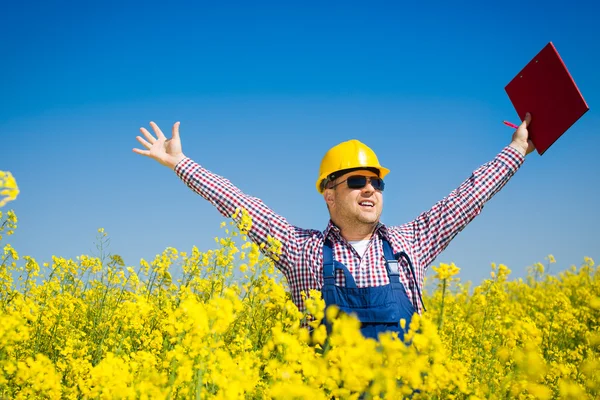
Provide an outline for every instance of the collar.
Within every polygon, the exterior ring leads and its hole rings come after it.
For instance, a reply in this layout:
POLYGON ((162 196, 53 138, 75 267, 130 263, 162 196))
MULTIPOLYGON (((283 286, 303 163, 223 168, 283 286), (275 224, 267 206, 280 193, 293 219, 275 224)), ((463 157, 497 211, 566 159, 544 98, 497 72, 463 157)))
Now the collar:
MULTIPOLYGON (((331 219, 330 219, 328 224, 326 228, 323 232, 324 239, 330 238, 333 241, 339 241, 344 240, 341 235, 341 231, 339 227, 335 225, 331 219)), ((387 227, 383 223, 379 222, 377 225, 371 238, 371 240, 378 235, 385 239, 389 241, 389 232, 387 227)))

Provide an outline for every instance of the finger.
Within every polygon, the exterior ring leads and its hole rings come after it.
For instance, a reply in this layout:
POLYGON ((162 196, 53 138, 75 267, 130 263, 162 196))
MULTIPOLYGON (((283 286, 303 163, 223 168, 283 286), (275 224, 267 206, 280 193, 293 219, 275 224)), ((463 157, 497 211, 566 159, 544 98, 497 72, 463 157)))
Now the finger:
POLYGON ((142 133, 146 138, 149 142, 149 143, 154 144, 152 143, 156 142, 156 138, 149 133, 146 129, 142 127, 140 130, 142 133))
POLYGON ((531 121, 531 114, 528 112, 527 111, 525 118, 522 123, 521 126, 528 127, 531 121))
POLYGON ((155 122, 150 122, 150 124, 154 131, 158 139, 166 139, 166 137, 165 136, 155 122))
POLYGON ((136 136, 137 141, 141 144, 148 149, 149 149, 153 146, 151 144, 139 136, 136 136))
POLYGON ((172 138, 175 139, 179 139, 179 130, 180 122, 176 122, 173 126, 172 131, 172 138))
POLYGON ((527 121, 528 120, 524 119, 519 126, 518 129, 525 128, 527 127, 527 121))
POLYGON ((150 151, 148 150, 143 150, 135 148, 133 148, 133 152, 146 156, 150 156, 150 151))

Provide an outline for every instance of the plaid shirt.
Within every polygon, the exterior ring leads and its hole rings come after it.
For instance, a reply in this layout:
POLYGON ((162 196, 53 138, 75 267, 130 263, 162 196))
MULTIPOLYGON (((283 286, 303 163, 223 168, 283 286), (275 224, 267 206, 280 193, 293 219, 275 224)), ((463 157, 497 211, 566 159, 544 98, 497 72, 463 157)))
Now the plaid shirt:
MULTIPOLYGON (((292 225, 265 205, 260 199, 246 195, 225 178, 212 173, 186 157, 175 166, 175 173, 193 190, 214 205, 223 216, 231 217, 237 208, 245 208, 252 218, 253 224, 249 234, 250 239, 259 244, 265 242, 268 234, 282 242, 282 252, 276 266, 287 279, 294 302, 302 312, 305 308, 301 293, 314 289, 321 290, 323 283, 323 245, 325 237, 331 240, 335 259, 347 266, 358 287, 371 287, 389 284, 382 247, 382 236, 389 241, 395 254, 403 250, 412 260, 416 282, 405 260, 399 265, 400 277, 409 298, 420 314, 424 309, 415 284, 421 292, 427 268, 456 235, 476 216, 480 213, 485 203, 493 197, 508 181, 523 163, 524 156, 508 145, 494 159, 475 170, 470 177, 443 199, 412 221, 399 226, 389 226, 379 223, 362 258, 356 251, 340 234, 340 230, 330 221, 325 231, 300 228, 292 225)), ((336 271, 336 285, 344 286, 344 277, 342 271, 336 271)))

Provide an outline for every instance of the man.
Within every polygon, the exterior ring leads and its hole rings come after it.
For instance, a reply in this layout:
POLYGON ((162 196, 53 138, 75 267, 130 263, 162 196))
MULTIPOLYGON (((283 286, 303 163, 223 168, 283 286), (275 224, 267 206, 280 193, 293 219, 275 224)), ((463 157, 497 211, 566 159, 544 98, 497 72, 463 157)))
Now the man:
POLYGON ((282 242, 282 252, 275 264, 288 280, 293 300, 300 310, 305 310, 302 295, 312 289, 321 290, 327 306, 335 304, 343 311, 356 314, 362 324, 361 331, 365 337, 377 338, 380 332, 396 331, 401 339, 414 313, 421 313, 424 309, 421 293, 426 269, 455 236, 481 211, 484 203, 493 197, 508 181, 522 164, 526 155, 535 149, 526 131, 532 117, 528 114, 514 134, 511 142, 494 159, 475 170, 472 175, 448 196, 412 221, 399 226, 386 226, 379 221, 383 206, 384 178, 389 170, 380 165, 375 153, 366 145, 356 140, 341 143, 329 150, 323 158, 316 184, 317 189, 323 196, 330 214, 329 224, 323 232, 293 226, 266 206, 260 199, 244 194, 228 180, 209 171, 185 156, 182 151, 178 122, 173 126, 171 139, 167 139, 155 123, 150 123, 156 137, 144 128, 140 128, 144 137, 136 137, 146 150, 132 149, 137 153, 149 157, 172 169, 190 188, 210 202, 226 217, 231 217, 237 208, 247 209, 254 223, 248 237, 256 243, 264 243, 269 235, 282 242))

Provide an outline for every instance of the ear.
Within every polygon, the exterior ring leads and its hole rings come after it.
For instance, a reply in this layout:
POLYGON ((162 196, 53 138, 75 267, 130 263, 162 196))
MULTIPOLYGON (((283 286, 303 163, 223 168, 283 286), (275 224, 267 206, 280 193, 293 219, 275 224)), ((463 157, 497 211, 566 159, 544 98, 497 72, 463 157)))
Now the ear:
POLYGON ((325 201, 328 206, 328 207, 332 207, 335 199, 335 191, 330 189, 325 189, 323 193, 323 196, 325 201))

